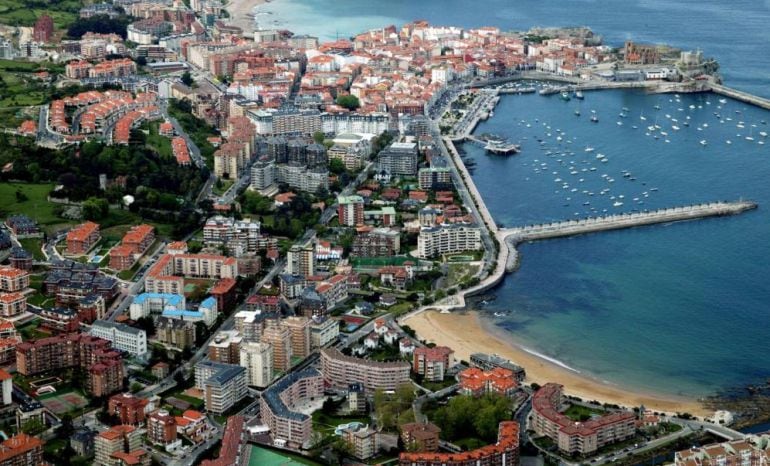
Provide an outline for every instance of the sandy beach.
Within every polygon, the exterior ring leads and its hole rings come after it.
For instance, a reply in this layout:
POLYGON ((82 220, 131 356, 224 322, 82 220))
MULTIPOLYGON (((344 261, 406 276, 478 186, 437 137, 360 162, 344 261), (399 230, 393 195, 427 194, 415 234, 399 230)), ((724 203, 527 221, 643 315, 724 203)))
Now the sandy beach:
POLYGON ((642 405, 651 410, 668 413, 685 412, 700 416, 707 416, 712 413, 703 407, 697 400, 653 395, 606 384, 574 372, 531 354, 514 345, 499 338, 487 331, 483 326, 476 312, 443 314, 430 310, 408 318, 404 323, 414 329, 421 340, 451 347, 455 352, 455 359, 468 361, 470 354, 475 352, 494 353, 509 359, 525 368, 528 383, 537 383, 556 382, 565 386, 565 393, 588 400, 596 400, 628 407, 637 407, 642 405))
POLYGON ((250 36, 253 32, 254 26, 254 18, 247 15, 252 13, 253 8, 258 5, 265 3, 265 0, 228 0, 224 7, 226 9, 230 16, 228 23, 242 28, 244 33, 245 34, 250 36))

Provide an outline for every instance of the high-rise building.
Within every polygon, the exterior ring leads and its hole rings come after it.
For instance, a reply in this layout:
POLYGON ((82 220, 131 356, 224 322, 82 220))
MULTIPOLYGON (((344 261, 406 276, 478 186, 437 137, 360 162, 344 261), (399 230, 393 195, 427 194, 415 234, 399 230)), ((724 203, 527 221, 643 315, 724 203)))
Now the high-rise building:
POLYGON ((292 352, 292 356, 303 358, 307 357, 311 351, 311 327, 312 321, 308 317, 302 316, 290 316, 280 322, 288 328, 290 336, 292 352))
POLYGON ((364 201, 362 197, 357 195, 352 195, 350 196, 338 196, 338 216, 339 224, 353 227, 364 223, 364 201))
POLYGON ((149 441, 155 444, 167 445, 175 441, 177 438, 176 419, 166 410, 161 409, 153 412, 147 417, 147 436, 149 441))
POLYGON ((272 347, 273 363, 274 370, 287 371, 291 366, 292 351, 291 336, 288 327, 283 325, 276 319, 271 319, 267 321, 263 332, 261 341, 268 344, 272 347))
POLYGON ((392 175, 417 176, 418 158, 417 144, 413 143, 393 143, 378 154, 378 170, 385 170, 392 175))
POLYGON ((240 351, 240 365, 246 368, 248 385, 260 387, 266 387, 272 382, 273 376, 273 358, 271 345, 261 342, 254 342, 248 341, 241 344, 240 351))
POLYGON ((298 275, 306 277, 315 275, 315 270, 314 249, 312 245, 301 246, 297 245, 293 245, 287 254, 287 259, 286 272, 291 275, 298 275))
POLYGON ((243 338, 237 330, 224 330, 218 332, 215 336, 213 341, 209 345, 209 360, 227 364, 238 364, 240 357, 240 346, 243 338))
POLYGON ((98 434, 95 439, 95 454, 94 465, 99 466, 111 466, 117 464, 143 464, 149 461, 149 457, 146 451, 141 449, 142 439, 141 431, 132 426, 126 425, 118 425, 98 434))
POLYGON ((108 413, 117 416, 120 420, 122 424, 133 425, 142 424, 146 417, 146 410, 149 403, 147 399, 137 397, 128 392, 114 395, 109 399, 108 406, 108 413))
POLYGON ((24 433, 20 433, 0 443, 0 465, 5 466, 23 466, 44 464, 43 459, 43 442, 36 437, 31 436, 24 433))
POLYGON ((425 380, 432 381, 439 381, 443 380, 446 373, 453 362, 453 356, 454 351, 450 348, 443 346, 430 347, 420 347, 415 349, 413 355, 413 369, 415 373, 423 376, 425 380))
POLYGON ((246 369, 238 365, 218 363, 213 361, 203 360, 195 365, 195 384, 197 388, 203 391, 205 406, 207 411, 217 414, 222 414, 235 405, 248 394, 248 389, 246 377, 246 369))

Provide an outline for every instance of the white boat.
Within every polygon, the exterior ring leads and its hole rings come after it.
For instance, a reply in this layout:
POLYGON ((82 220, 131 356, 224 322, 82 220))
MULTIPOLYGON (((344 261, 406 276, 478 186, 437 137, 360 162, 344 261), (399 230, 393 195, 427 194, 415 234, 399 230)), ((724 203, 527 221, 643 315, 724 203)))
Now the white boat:
POLYGON ((585 148, 585 152, 593 152, 595 149, 592 147, 589 146, 585 148))
POLYGON ((624 124, 620 121, 618 121, 615 123, 619 126, 621 126, 624 124))
POLYGON ((720 104, 726 104, 727 102, 727 100, 725 99, 719 99, 720 104))
POLYGON ((705 139, 703 141, 702 139, 699 143, 703 146, 706 146, 707 145, 707 141, 705 139))
POLYGON ((730 145, 731 144, 732 144, 731 140, 726 140, 726 144, 730 145))
POLYGON ((768 133, 763 131, 758 133, 760 134, 759 135, 763 137, 767 137, 768 135, 768 133))
POLYGON ((623 202, 617 201, 613 203, 614 208, 615 207, 619 207, 623 205, 623 202))
POLYGON ((672 128, 674 131, 678 131, 680 128, 678 126, 674 125, 673 124, 672 128))

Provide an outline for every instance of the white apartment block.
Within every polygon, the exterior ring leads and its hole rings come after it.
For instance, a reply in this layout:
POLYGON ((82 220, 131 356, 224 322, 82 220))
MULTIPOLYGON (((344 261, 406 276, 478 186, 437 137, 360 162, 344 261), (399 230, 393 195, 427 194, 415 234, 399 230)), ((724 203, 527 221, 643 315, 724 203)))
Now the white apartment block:
POLYGON ((482 248, 481 231, 479 227, 466 224, 453 224, 451 225, 442 225, 435 227, 429 227, 421 229, 418 239, 418 257, 422 259, 430 258, 438 255, 479 250, 482 248))
POLYGON ((272 349, 271 345, 265 343, 245 341, 241 343, 240 350, 240 365, 246 369, 246 376, 248 385, 259 387, 266 387, 273 381, 272 349))
POLYGON ((89 332, 90 335, 102 338, 111 341, 113 348, 141 357, 147 353, 147 340, 145 331, 123 324, 119 324, 102 320, 97 320, 93 324, 89 332))

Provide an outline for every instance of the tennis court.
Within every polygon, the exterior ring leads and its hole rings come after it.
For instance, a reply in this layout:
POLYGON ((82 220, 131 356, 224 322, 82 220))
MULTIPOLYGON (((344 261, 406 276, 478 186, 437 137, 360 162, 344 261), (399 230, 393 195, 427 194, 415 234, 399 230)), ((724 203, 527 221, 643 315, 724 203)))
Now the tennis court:
POLYGON ((68 412, 72 410, 81 408, 87 405, 88 401, 81 395, 73 391, 65 393, 56 393, 40 397, 41 403, 54 413, 60 415, 68 412))
POLYGON ((277 452, 252 445, 249 460, 249 466, 308 466, 306 465, 314 466, 318 464, 309 460, 294 457, 282 452, 277 452))

